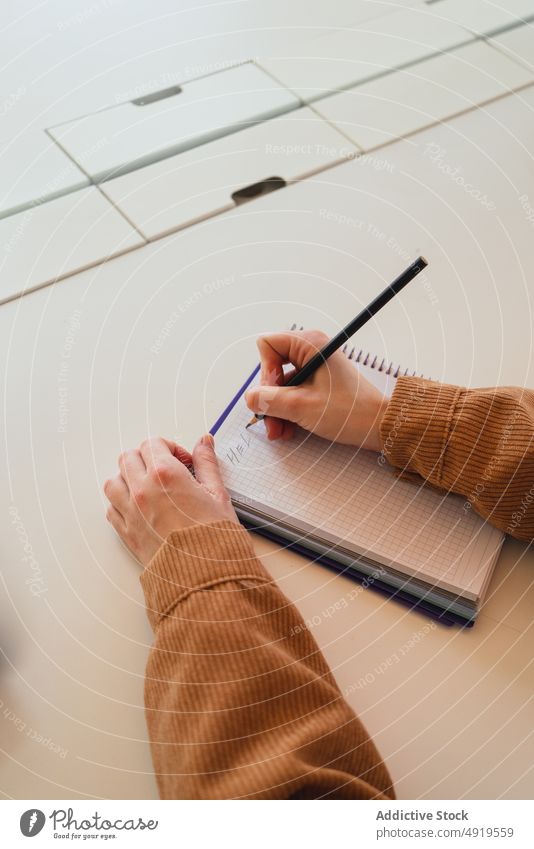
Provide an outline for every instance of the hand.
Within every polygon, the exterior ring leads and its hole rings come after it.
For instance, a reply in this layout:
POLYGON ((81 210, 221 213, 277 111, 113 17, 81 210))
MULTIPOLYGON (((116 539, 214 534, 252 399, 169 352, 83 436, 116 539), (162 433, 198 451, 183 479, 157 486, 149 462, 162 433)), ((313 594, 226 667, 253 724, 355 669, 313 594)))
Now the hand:
POLYGON ((269 335, 259 338, 258 343, 261 360, 261 386, 249 390, 245 395, 247 404, 253 412, 266 414, 265 423, 269 439, 289 439, 293 435, 295 424, 331 441, 354 445, 377 451, 381 448, 379 429, 388 401, 370 382, 363 378, 354 364, 340 350, 334 354, 301 386, 287 387, 281 386, 289 377, 283 373, 283 364, 291 363, 298 371, 329 339, 321 331, 304 331, 269 335))
POLYGON ((119 459, 120 474, 104 483, 104 491, 110 502, 106 516, 127 547, 145 567, 171 532, 199 524, 207 524, 223 520, 238 521, 229 496, 223 484, 214 447, 213 438, 208 434, 200 439, 194 447, 192 455, 176 443, 159 438, 146 440, 139 448, 122 453, 119 459), (195 478, 187 467, 192 465, 195 471, 195 478))

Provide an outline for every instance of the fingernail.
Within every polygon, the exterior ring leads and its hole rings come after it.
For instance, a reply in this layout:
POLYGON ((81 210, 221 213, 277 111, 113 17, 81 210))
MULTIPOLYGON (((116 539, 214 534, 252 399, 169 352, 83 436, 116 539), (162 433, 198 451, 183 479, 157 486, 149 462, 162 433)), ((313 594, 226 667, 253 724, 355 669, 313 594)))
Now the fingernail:
POLYGON ((206 433, 202 438, 202 444, 206 445, 212 448, 214 447, 214 438, 211 433, 206 433))

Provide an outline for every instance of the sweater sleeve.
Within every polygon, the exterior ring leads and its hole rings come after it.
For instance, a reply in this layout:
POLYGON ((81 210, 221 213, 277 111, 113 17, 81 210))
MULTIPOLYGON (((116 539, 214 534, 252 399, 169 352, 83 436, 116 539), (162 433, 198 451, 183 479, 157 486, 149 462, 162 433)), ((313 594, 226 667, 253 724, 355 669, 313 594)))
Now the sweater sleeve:
POLYGON ((375 747, 364 728, 342 696, 324 658, 298 612, 272 580, 254 553, 248 533, 235 523, 224 521, 205 526, 197 526, 171 533, 141 577, 149 619, 156 637, 147 664, 145 691, 146 716, 156 777, 161 798, 204 799, 250 798, 257 799, 301 798, 394 799, 391 779, 375 747))
POLYGON ((513 387, 466 389, 416 378, 400 377, 381 423, 382 451, 387 460, 404 474, 425 480, 441 489, 458 493, 466 497, 466 506, 474 509, 483 517, 502 530, 520 539, 530 540, 534 539, 534 391, 513 387))

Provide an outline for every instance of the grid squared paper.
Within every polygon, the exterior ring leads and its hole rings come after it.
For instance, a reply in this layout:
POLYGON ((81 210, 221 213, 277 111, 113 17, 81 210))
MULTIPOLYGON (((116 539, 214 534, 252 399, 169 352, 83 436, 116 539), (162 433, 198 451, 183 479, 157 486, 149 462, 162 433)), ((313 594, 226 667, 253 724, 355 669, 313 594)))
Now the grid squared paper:
MULTIPOLYGON (((293 440, 269 442, 262 422, 245 431, 251 415, 242 397, 217 435, 217 453, 221 463, 224 481, 236 502, 260 511, 275 521, 281 518, 295 529, 341 545, 345 548, 472 600, 478 600, 504 537, 470 510, 464 509, 465 499, 454 495, 444 495, 430 488, 399 480, 388 465, 380 465, 377 454, 350 446, 334 444, 299 430, 293 440)), ((389 395, 392 390, 393 379, 360 364, 364 374, 389 395)))

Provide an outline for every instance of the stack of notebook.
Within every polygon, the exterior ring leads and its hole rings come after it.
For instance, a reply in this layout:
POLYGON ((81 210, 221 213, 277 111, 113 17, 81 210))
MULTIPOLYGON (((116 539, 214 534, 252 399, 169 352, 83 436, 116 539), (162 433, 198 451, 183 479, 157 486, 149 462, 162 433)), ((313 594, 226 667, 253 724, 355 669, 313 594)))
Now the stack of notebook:
MULTIPOLYGON (((484 598, 504 537, 467 507, 463 498, 399 479, 392 468, 377 453, 329 442, 299 429, 291 441, 268 441, 263 423, 244 429, 251 415, 243 398, 244 390, 259 380, 257 367, 211 429, 217 436, 217 452, 222 466, 224 480, 241 521, 250 528, 366 583, 370 586, 427 612, 445 623, 473 624, 484 598)), ((377 358, 352 351, 346 353, 369 380, 390 396, 400 371, 377 358)))

